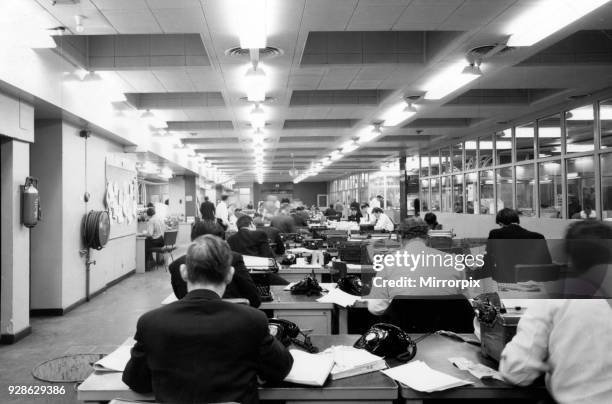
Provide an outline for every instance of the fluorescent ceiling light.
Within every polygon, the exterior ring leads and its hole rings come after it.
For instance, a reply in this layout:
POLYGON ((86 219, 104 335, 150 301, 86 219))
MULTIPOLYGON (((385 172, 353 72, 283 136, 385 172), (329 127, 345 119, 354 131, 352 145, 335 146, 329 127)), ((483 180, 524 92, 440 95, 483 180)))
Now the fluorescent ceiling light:
POLYGON ((417 113, 407 108, 406 103, 403 101, 394 105, 385 111, 385 112, 380 119, 384 121, 383 126, 395 126, 404 121, 408 119, 417 113))
POLYGON ((91 82, 102 81, 102 78, 97 72, 93 71, 89 71, 82 79, 83 82, 91 82))
POLYGON ((425 86, 427 90, 424 99, 435 100, 441 99, 476 79, 481 76, 470 74, 462 74, 465 61, 459 61, 444 69, 433 77, 425 86))
POLYGON ((266 118, 264 109, 257 103, 250 112, 250 121, 253 128, 261 128, 265 127, 265 124, 266 118))
POLYGON ((265 48, 267 43, 266 20, 266 0, 242 0, 240 3, 240 47, 244 49, 256 49, 265 48))
POLYGON ((266 75, 264 70, 259 66, 257 68, 251 67, 247 70, 245 77, 246 82, 247 100, 253 102, 260 102, 265 100, 266 86, 266 75))
POLYGON ((336 161, 342 158, 343 157, 342 153, 336 150, 337 151, 332 152, 330 156, 331 161, 336 161))
POLYGON ((512 47, 531 46, 583 17, 611 0, 548 0, 538 2, 513 21, 508 29, 510 36, 507 45, 512 47))
MULTIPOLYGON (((590 121, 594 121, 594 115, 593 108, 591 105, 571 110, 566 113, 566 119, 571 121, 573 120, 590 121)), ((610 108, 604 108, 603 105, 600 110, 600 114, 602 112, 610 114, 611 111, 610 108)))
POLYGON ((349 153, 357 149, 358 148, 358 144, 355 141, 351 140, 346 142, 341 146, 342 152, 343 153, 349 153))
POLYGON ((371 130, 367 130, 367 129, 363 131, 362 132, 359 137, 359 143, 361 144, 369 142, 373 140, 382 134, 381 130, 380 125, 374 125, 374 126, 371 130))
MULTIPOLYGON (((569 153, 576 153, 592 151, 594 150, 594 146, 593 145, 583 144, 568 144, 566 147, 566 152, 569 153)), ((562 147, 558 146, 552 149, 556 152, 561 152, 561 148, 562 147)))

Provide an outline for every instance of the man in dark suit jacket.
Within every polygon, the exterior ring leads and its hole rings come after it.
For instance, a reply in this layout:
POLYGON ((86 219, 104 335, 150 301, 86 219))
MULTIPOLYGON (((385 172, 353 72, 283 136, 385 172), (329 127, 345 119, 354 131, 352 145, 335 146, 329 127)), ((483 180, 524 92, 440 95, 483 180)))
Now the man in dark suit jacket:
POLYGON ((482 277, 491 276, 498 282, 507 283, 516 283, 514 266, 518 264, 540 265, 553 263, 543 234, 527 230, 520 226, 518 213, 514 209, 504 208, 497 213, 496 223, 502 227, 490 231, 484 263, 482 277))
POLYGON ((275 258, 269 243, 268 237, 263 231, 257 230, 251 217, 247 216, 243 216, 237 219, 236 225, 238 229, 238 232, 229 237, 227 241, 233 252, 234 251, 246 255, 275 258))
POLYGON ((215 220, 215 205, 211 202, 209 200, 208 196, 205 196, 204 199, 200 207, 200 212, 203 220, 215 220))
POLYGON ((308 225, 309 215, 305 210, 304 206, 299 206, 296 208, 296 212, 292 215, 295 225, 295 226, 302 227, 307 227, 308 225))
MULTIPOLYGON (((227 286, 222 298, 244 298, 248 299, 251 306, 258 307, 261 303, 259 292, 244 263, 243 257, 238 253, 232 251, 232 260, 231 264, 235 271, 232 280, 227 286)), ((172 262, 169 266, 172 287, 175 295, 178 299, 182 299, 187 293, 187 284, 183 279, 180 273, 180 269, 181 265, 185 264, 186 256, 182 256, 172 262)), ((194 241, 199 237, 208 234, 214 235, 223 239, 224 235, 223 229, 213 220, 199 221, 193 225, 191 233, 191 240, 194 241)))
POLYGON ((269 242, 274 244, 273 251, 276 255, 281 255, 285 253, 285 246, 283 241, 280 235, 280 231, 276 228, 271 226, 265 226, 264 222, 262 217, 256 217, 252 220, 257 230, 266 233, 268 238, 269 242))
POLYGON ((270 225, 278 229, 282 233, 288 234, 289 233, 296 233, 296 224, 293 217, 290 216, 287 207, 280 209, 279 213, 271 218, 270 225))
POLYGON ((154 392, 156 401, 176 403, 201 403, 224 402, 258 403, 257 378, 271 382, 282 381, 291 369, 293 362, 292 356, 284 346, 269 333, 268 321, 264 313, 251 307, 223 301, 221 297, 232 278, 234 271, 231 266, 231 252, 226 242, 213 235, 199 237, 188 249, 186 265, 181 266, 180 273, 187 282, 189 292, 183 299, 151 311, 140 317, 134 338, 136 342, 131 352, 131 358, 126 366, 122 379, 131 389, 139 393, 154 392))

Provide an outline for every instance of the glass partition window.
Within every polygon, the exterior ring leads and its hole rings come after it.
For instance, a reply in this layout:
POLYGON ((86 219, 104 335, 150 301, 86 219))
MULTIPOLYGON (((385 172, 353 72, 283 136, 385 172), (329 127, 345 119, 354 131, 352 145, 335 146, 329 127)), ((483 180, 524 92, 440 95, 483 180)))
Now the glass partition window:
POLYGON ((440 211, 440 183, 438 179, 431 179, 430 184, 431 182, 431 203, 430 210, 433 211, 440 211))
POLYGON ((441 173, 443 174, 447 174, 451 173, 451 150, 450 146, 445 148, 440 149, 440 163, 441 173))
POLYGON ((432 176, 439 175, 440 169, 440 158, 438 152, 440 151, 435 151, 430 154, 430 175, 432 176))
POLYGON ((522 126, 516 127, 515 132, 516 161, 522 161, 534 159, 535 126, 535 123, 529 123, 522 126))
POLYGON ((493 170, 486 170, 480 172, 480 207, 479 212, 482 214, 494 214, 495 212, 494 183, 494 174, 493 170))
POLYGON ((561 155, 561 116, 558 114, 538 120, 538 156, 541 158, 561 155))
POLYGON ((421 177, 425 177, 429 176, 429 155, 425 155, 420 157, 420 175, 421 177))
POLYGON ((612 99, 608 100, 602 101, 599 106, 599 115, 601 135, 601 148, 604 149, 612 147, 612 99))
POLYGON ((561 218, 562 194, 562 182, 561 161, 555 161, 553 162, 545 162, 539 164, 539 193, 540 217, 551 218, 561 218))
POLYGON ((465 187, 466 209, 466 213, 470 214, 479 213, 478 198, 478 174, 475 172, 465 174, 465 187))
POLYGON ((594 150, 594 114, 592 104, 566 112, 565 114, 566 124, 566 153, 578 153, 592 151, 594 150))
POLYGON ((464 195, 463 192, 464 187, 463 186, 463 174, 459 174, 457 175, 453 175, 453 213, 463 213, 464 209, 463 208, 464 195))
POLYGON ((568 218, 577 219, 596 218, 595 205, 595 187, 594 160, 593 156, 588 156, 566 160, 567 200, 567 210, 568 218))
POLYGON ((452 198, 451 177, 449 176, 441 177, 441 208, 442 212, 451 212, 452 206, 452 198))
POLYGON ((608 221, 612 220, 612 153, 601 154, 601 173, 602 215, 602 219, 608 221))
POLYGON ((498 132, 494 134, 495 142, 496 164, 507 164, 512 163, 512 133, 511 129, 505 129, 505 130, 498 132))
POLYGON ((479 167, 482 168, 491 167, 493 164, 493 141, 491 136, 484 137, 480 137, 478 140, 479 158, 479 167))
POLYGON ((525 216, 535 216, 536 213, 534 197, 534 190, 535 176, 534 167, 531 163, 526 165, 522 165, 516 166, 516 202, 515 206, 519 213, 525 216))
POLYGON ((452 171, 455 172, 459 172, 463 170, 463 147, 462 143, 460 143, 453 146, 452 147, 452 171))
POLYGON ((513 193, 512 188, 514 182, 512 176, 512 167, 504 167, 506 168, 496 169, 497 203, 496 209, 498 211, 504 208, 513 208, 513 193))
POLYGON ((420 207, 422 212, 428 212, 429 210, 430 189, 429 188, 429 180, 421 180, 421 188, 420 192, 421 198, 421 203, 420 207))
POLYGON ((464 149, 465 154, 464 159, 464 170, 471 170, 477 168, 477 141, 472 140, 464 142, 465 151, 464 149))

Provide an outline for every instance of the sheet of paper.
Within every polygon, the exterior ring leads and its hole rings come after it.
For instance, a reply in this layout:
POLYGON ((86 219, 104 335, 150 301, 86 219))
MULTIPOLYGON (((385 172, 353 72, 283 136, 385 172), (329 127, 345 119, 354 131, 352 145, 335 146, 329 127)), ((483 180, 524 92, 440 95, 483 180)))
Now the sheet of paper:
POLYGON ((383 360, 383 358, 372 354, 364 349, 359 349, 352 346, 333 346, 322 352, 332 354, 334 359, 335 364, 331 372, 333 374, 339 373, 348 370, 365 365, 383 360))
POLYGON ((303 254, 307 253, 310 254, 314 251, 303 247, 295 247, 297 248, 292 248, 286 251, 289 253, 296 254, 303 254))
POLYGON ((360 270, 362 269, 362 265, 360 264, 353 264, 347 263, 346 266, 347 266, 347 270, 360 270))
POLYGON ((293 365, 288 375, 284 380, 288 382, 307 385, 318 386, 323 386, 334 364, 333 355, 325 353, 312 354, 299 350, 292 349, 290 352, 294 361, 293 365))
POLYGON ((247 255, 243 255, 243 259, 246 267, 249 268, 268 268, 270 265, 270 258, 254 256, 247 255))
POLYGON ((161 303, 163 305, 169 304, 177 301, 178 300, 174 294, 175 293, 172 293, 166 297, 161 303))
POLYGON ((130 351, 133 345, 120 345, 117 349, 95 363, 93 366, 96 371, 107 372, 123 372, 127 363, 130 358, 130 351))
POLYGON ((382 371, 388 376, 406 385, 415 390, 428 393, 436 391, 441 391, 468 384, 472 384, 472 382, 460 379, 435 370, 429 367, 425 362, 419 361, 414 361, 400 366, 382 371))
POLYGON ((288 268, 293 269, 319 269, 323 267, 321 265, 311 264, 301 263, 297 263, 292 265, 288 268))
POLYGON ((357 301, 361 300, 361 297, 349 294, 337 288, 330 290, 327 294, 317 300, 318 302, 327 303, 333 303, 343 307, 353 306, 357 301))
POLYGON ((493 378, 504 381, 498 372, 491 368, 479 363, 475 363, 465 358, 459 357, 450 357, 449 360, 454 365, 461 370, 467 371, 475 377, 479 379, 488 378, 493 378))

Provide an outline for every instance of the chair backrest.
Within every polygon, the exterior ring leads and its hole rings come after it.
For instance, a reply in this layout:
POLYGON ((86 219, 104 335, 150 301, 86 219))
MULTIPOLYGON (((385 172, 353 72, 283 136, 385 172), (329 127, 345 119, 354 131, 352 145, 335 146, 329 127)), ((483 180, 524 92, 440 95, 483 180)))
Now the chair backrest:
POLYGON ((400 296, 394 297, 391 304, 383 316, 384 321, 391 323, 410 333, 424 333, 445 330, 460 333, 473 333, 474 310, 466 297, 462 295, 448 295, 446 296, 400 296))
POLYGON ((165 246, 174 246, 176 243, 178 232, 179 231, 165 231, 163 237, 165 246))
POLYGON ((515 276, 516 282, 537 281, 541 282, 558 280, 560 276, 561 266, 556 264, 525 265, 521 264, 517 264, 515 267, 515 276))

